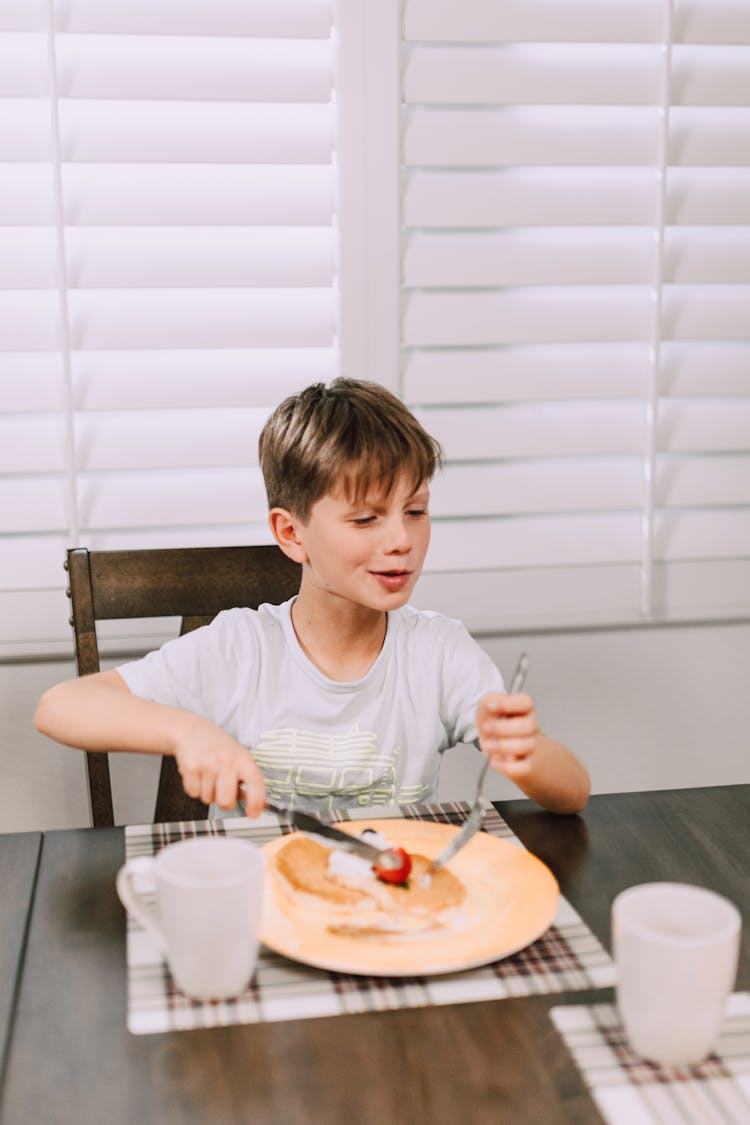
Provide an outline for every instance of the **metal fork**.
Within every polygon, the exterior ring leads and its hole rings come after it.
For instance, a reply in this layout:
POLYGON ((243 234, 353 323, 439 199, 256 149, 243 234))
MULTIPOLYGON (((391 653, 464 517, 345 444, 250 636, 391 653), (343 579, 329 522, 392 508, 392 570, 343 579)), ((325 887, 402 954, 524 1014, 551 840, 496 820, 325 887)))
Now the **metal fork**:
MULTIPOLYGON (((475 799, 466 821, 455 837, 432 862, 430 869, 433 873, 440 870, 468 841, 476 832, 480 826, 486 806, 482 796, 482 792, 490 758, 485 757, 478 779, 475 799)), ((517 665, 508 690, 508 694, 514 694, 521 691, 528 671, 529 659, 526 653, 522 653, 517 665)))

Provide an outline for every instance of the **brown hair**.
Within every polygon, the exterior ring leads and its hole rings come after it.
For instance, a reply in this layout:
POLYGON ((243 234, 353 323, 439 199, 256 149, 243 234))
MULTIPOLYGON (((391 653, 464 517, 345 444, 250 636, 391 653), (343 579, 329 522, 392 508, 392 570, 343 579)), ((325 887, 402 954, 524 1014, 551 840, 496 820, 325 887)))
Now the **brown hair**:
POLYGON ((430 480, 442 462, 442 449, 398 398, 380 384, 339 377, 327 387, 319 382, 284 400, 268 418, 259 438, 259 455, 270 509, 281 506, 306 522, 316 501, 339 487, 353 503, 359 502, 373 485, 389 493, 401 471, 410 475, 415 488, 430 480))

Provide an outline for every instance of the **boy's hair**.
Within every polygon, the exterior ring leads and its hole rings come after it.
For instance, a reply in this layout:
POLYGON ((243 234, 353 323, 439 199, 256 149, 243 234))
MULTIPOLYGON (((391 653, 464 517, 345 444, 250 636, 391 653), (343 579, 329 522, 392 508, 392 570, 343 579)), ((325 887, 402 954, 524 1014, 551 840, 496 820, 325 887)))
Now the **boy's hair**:
POLYGON ((267 493, 269 509, 282 507, 306 522, 317 499, 340 489, 352 503, 360 503, 372 486, 389 492, 402 471, 409 475, 415 488, 430 480, 442 462, 442 449, 398 398, 379 384, 339 377, 327 387, 319 382, 284 400, 267 420, 259 438, 259 457, 267 493))

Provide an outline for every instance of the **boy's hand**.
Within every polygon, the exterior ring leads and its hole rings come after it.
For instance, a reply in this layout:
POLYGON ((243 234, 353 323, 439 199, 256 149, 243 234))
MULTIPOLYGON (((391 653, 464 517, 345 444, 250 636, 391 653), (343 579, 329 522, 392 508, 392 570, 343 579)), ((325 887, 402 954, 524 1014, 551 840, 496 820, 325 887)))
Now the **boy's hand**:
POLYGON ((175 757, 185 791, 191 797, 200 799, 205 804, 217 803, 221 808, 230 809, 237 805, 240 783, 244 785, 242 798, 248 816, 257 817, 264 807, 265 791, 263 776, 247 749, 219 727, 209 721, 195 718, 181 735, 175 748, 175 757))
POLYGON ((540 732, 532 698, 526 693, 510 694, 499 692, 490 692, 481 699, 477 709, 477 724, 482 751, 489 757, 492 768, 513 780, 517 780, 530 773, 532 765, 531 759, 537 749, 540 732))

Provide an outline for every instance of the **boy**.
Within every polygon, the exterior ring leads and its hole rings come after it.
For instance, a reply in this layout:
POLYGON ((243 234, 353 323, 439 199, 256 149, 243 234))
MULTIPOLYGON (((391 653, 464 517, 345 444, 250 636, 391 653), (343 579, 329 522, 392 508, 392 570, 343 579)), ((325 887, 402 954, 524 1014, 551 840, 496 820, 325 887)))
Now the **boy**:
POLYGON ((475 741, 497 769, 543 806, 557 812, 579 812, 589 797, 589 776, 574 754, 539 731, 532 699, 527 694, 507 695, 497 669, 460 622, 407 605, 422 568, 430 537, 429 483, 442 458, 440 448, 397 397, 376 384, 338 378, 328 388, 319 383, 285 400, 270 416, 259 439, 260 461, 268 494, 270 527, 279 548, 303 567, 299 594, 285 605, 226 611, 208 626, 166 644, 161 650, 113 670, 59 684, 43 695, 36 713, 36 728, 59 741, 89 750, 120 750, 175 755, 186 793, 228 811, 243 792, 247 815, 258 816, 266 800, 323 811, 337 807, 435 800, 441 752, 458 742, 475 741))

